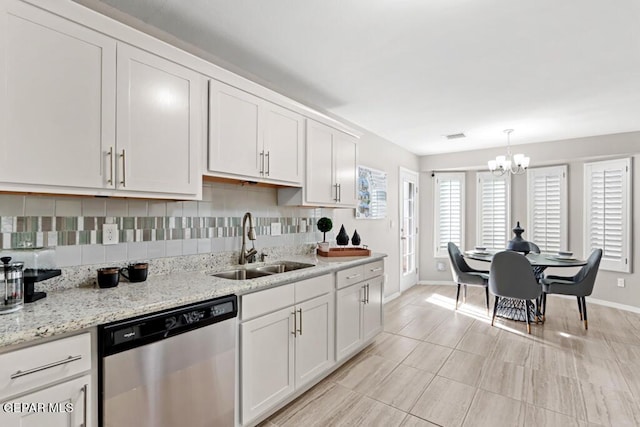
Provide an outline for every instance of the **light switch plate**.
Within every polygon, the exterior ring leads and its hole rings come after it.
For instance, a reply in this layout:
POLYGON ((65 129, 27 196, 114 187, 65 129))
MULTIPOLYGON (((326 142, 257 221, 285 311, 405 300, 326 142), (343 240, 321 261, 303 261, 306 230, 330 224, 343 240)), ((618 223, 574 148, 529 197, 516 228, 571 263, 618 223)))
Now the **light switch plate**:
POLYGON ((625 287, 625 279, 623 278, 618 278, 617 281, 617 286, 620 287, 625 287))
POLYGON ((282 234, 281 227, 281 223, 271 223, 271 235, 274 236, 278 236, 282 234))
POLYGON ((119 243, 118 230, 118 224, 103 224, 102 230, 103 232, 103 245, 113 245, 119 243))

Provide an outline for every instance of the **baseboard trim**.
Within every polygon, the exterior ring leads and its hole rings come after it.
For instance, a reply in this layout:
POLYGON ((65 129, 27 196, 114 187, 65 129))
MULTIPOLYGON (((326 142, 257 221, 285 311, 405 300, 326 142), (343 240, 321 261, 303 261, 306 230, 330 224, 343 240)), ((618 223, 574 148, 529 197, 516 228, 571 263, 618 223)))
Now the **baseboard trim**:
POLYGON ((397 298, 402 294, 399 291, 395 293, 384 297, 383 300, 383 304, 385 304, 397 298))
POLYGON ((425 280, 420 280, 419 282, 418 280, 418 285, 455 285, 455 282, 451 281, 443 281, 425 280))

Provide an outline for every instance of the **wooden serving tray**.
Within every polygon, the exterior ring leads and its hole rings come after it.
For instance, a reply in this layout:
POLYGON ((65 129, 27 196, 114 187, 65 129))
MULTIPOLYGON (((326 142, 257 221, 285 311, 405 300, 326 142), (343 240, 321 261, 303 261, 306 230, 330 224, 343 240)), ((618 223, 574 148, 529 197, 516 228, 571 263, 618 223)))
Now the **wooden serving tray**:
POLYGON ((316 253, 320 256, 329 257, 336 257, 359 256, 371 256, 371 250, 362 248, 352 247, 348 248, 330 248, 329 251, 323 251, 318 248, 316 253))

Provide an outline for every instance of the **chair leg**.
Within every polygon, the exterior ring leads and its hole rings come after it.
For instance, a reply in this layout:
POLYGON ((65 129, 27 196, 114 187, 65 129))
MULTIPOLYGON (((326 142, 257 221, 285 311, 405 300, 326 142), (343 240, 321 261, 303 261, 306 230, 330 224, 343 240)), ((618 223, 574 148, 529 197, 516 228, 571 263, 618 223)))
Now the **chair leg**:
POLYGON ((542 297, 542 320, 544 323, 545 319, 546 310, 547 300, 547 294, 543 292, 542 297))
POLYGON ((588 330, 587 311, 586 305, 586 301, 585 297, 581 297, 582 299, 582 307, 584 322, 585 330, 588 330))
POLYGON ((525 315, 527 326, 527 333, 530 334, 531 334, 531 328, 529 312, 529 306, 530 302, 527 300, 525 300, 525 315))
POLYGON ((490 312, 489 303, 489 291, 487 286, 485 289, 486 300, 486 304, 487 314, 488 316, 490 312))
POLYGON ((467 290, 467 285, 465 284, 466 285, 462 285, 464 286, 463 293, 463 304, 466 304, 467 290))
POLYGON ((582 322, 583 318, 583 312, 582 301, 581 297, 577 297, 577 301, 580 315, 580 319, 582 322))
POLYGON ((455 305, 455 309, 456 311, 458 307, 458 303, 460 294, 460 287, 461 287, 460 283, 457 284, 456 301, 455 305))
POLYGON ((499 296, 495 296, 493 313, 492 315, 491 326, 494 326, 494 323, 496 315, 498 303, 499 296))

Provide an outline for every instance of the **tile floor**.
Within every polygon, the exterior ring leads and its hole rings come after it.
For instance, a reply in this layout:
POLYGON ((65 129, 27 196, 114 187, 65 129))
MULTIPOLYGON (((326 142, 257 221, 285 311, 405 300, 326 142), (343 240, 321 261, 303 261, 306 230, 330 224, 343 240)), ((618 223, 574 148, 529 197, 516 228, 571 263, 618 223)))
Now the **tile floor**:
POLYGON ((312 389, 265 421, 261 426, 323 426, 346 425, 377 426, 597 426, 640 426, 640 315, 588 303, 589 330, 585 331, 579 317, 576 300, 549 295, 546 324, 532 326, 532 335, 527 335, 524 323, 501 320, 492 328, 484 306, 484 290, 470 287, 467 302, 454 312, 455 286, 416 286, 385 306, 385 329, 372 344, 312 389))

